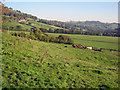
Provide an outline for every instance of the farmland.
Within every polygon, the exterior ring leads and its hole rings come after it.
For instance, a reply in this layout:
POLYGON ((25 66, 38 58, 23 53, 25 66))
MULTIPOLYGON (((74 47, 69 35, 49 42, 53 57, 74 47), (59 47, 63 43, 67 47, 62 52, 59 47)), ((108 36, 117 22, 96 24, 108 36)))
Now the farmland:
MULTIPOLYGON (((51 43, 34 40, 27 40, 26 38, 11 36, 10 34, 4 33, 3 32, 2 43, 2 64, 3 88, 8 88, 12 87, 17 88, 22 88, 26 87, 33 88, 71 88, 118 88, 118 60, 118 56, 111 55, 106 53, 98 52, 92 51, 94 50, 80 49, 74 48, 70 45, 64 44, 51 43), (63 46, 68 46, 66 47, 63 46), (40 61, 43 60, 42 62, 40 61)), ((75 43, 78 43, 82 41, 77 42, 76 36, 74 35, 75 36, 69 35, 75 39, 75 43)), ((116 43, 114 39, 110 41, 116 43)), ((87 44, 89 45, 87 46, 91 45, 93 44, 87 44)), ((96 47, 98 47, 97 44, 96 47)), ((56 35, 58 34, 53 34, 56 35)))
MULTIPOLYGON (((98 48, 114 49, 116 50, 120 49, 118 48, 118 44, 119 42, 120 43, 119 41, 118 43, 118 38, 119 37, 115 37, 101 36, 97 36, 83 35, 69 34, 64 34, 62 35, 67 35, 74 39, 74 43, 76 44, 80 44, 86 46, 90 46, 98 48)), ((55 33, 57 34, 53 33, 46 33, 50 35, 56 36, 56 37, 60 35, 60 34, 55 33)))

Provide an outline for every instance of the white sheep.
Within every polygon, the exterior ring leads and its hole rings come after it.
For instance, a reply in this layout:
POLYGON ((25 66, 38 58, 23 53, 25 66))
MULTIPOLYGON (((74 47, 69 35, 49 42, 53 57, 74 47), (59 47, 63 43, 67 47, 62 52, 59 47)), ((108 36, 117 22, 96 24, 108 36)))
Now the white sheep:
POLYGON ((92 50, 92 47, 88 47, 86 48, 92 50))

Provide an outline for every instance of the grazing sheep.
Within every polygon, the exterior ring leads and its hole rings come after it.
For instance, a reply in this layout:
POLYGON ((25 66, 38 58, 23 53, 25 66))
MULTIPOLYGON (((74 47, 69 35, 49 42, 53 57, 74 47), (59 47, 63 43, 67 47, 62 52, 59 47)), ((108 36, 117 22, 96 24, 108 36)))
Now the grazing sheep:
POLYGON ((92 50, 92 47, 85 47, 88 49, 92 50))

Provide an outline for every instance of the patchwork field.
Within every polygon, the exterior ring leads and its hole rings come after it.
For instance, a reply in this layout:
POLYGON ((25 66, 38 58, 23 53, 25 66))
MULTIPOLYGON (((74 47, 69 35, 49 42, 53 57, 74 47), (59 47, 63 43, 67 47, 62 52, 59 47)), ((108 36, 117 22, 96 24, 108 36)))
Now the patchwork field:
MULTIPOLYGON (((70 45, 53 43, 49 43, 40 41, 32 40, 31 41, 26 39, 27 38, 16 37, 6 34, 8 33, 3 33, 2 36, 3 36, 2 41, 2 75, 3 83, 2 87, 5 88, 13 88, 11 87, 18 88, 22 88, 26 87, 33 88, 81 88, 118 88, 118 56, 111 55, 106 53, 98 52, 91 50, 74 48, 70 45), (63 47, 66 46, 68 47, 63 47)), ((82 38, 85 36, 79 35, 68 35, 75 39, 75 43, 78 44, 82 44, 88 46, 95 45, 91 41, 91 43, 87 43, 87 40, 96 40, 103 41, 108 40, 107 44, 108 43, 113 42, 112 44, 117 45, 117 38, 111 38, 101 39, 99 38, 91 39, 89 39, 93 37, 86 38, 82 38), (78 37, 86 40, 86 43, 79 39, 78 41, 78 37)), ((115 46, 110 45, 110 48, 117 49, 115 46)), ((105 43, 103 47, 104 47, 108 48, 105 43)), ((99 48, 99 44, 94 46, 99 48)), ((59 34, 52 34, 50 35, 55 35, 57 36, 59 34)), ((104 42, 99 42, 102 43, 104 42)))

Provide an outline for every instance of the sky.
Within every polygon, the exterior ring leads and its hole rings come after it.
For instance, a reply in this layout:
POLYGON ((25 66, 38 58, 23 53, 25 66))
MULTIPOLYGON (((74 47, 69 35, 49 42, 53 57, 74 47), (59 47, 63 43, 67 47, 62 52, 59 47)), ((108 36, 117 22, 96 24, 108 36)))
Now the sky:
POLYGON ((34 15, 41 19, 53 20, 64 21, 99 21, 107 23, 111 23, 118 22, 118 2, 113 2, 112 0, 108 2, 77 2, 79 1, 71 2, 48 2, 45 0, 47 2, 37 2, 39 1, 31 2, 30 0, 25 2, 12 2, 9 0, 7 1, 9 2, 5 2, 5 6, 7 6, 13 8, 15 10, 20 10, 22 12, 34 15))
MULTIPOLYGON (((119 2, 119 0, 34 0, 34 2, 119 2)), ((12 2, 33 2, 33 0, 3 0, 1 1, 12 2)))

